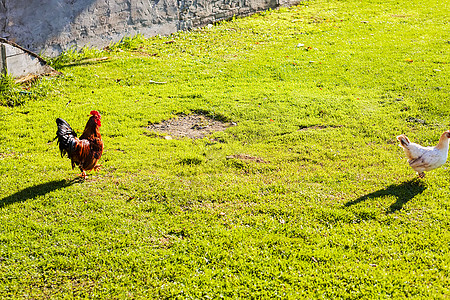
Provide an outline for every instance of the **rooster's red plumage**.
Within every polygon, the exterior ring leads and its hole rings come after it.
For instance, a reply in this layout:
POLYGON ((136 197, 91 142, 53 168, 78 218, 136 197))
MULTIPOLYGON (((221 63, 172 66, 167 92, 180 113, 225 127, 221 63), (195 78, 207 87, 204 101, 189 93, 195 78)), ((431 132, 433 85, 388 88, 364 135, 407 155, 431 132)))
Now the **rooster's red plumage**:
POLYGON ((76 134, 67 122, 61 118, 57 118, 56 121, 58 129, 57 134, 60 152, 62 157, 66 154, 72 163, 72 170, 77 165, 81 171, 81 175, 84 179, 86 176, 86 172, 93 169, 96 170, 99 168, 98 161, 101 157, 103 150, 103 142, 98 128, 101 126, 101 115, 96 111, 90 111, 91 116, 85 127, 83 134, 78 138, 76 134))

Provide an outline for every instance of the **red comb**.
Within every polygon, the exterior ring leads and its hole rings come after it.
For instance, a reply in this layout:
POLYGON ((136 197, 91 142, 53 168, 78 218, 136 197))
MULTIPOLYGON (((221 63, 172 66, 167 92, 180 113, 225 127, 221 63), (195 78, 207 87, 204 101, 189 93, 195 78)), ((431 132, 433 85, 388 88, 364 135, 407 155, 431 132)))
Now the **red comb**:
POLYGON ((94 116, 94 120, 96 124, 100 127, 101 125, 101 120, 100 122, 101 117, 100 113, 97 111, 94 110, 89 113, 93 116, 94 116))
POLYGON ((101 116, 99 112, 94 110, 89 113, 93 116, 95 116, 101 118, 101 116))

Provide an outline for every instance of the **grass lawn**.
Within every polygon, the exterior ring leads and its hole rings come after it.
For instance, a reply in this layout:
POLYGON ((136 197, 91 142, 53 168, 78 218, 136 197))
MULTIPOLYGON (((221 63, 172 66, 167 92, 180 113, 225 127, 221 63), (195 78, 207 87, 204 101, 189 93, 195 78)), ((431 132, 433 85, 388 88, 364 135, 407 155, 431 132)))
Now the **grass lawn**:
POLYGON ((118 299, 177 298, 181 299, 238 298, 292 299, 307 298, 445 298, 450 296, 450 170, 447 164, 418 180, 400 149, 395 136, 404 133, 414 142, 433 146, 450 124, 450 25, 448 0, 401 1, 313 0, 294 7, 233 20, 202 29, 147 39, 140 36, 129 38, 105 51, 86 49, 81 55, 70 51, 53 62, 63 76, 43 78, 27 91, 13 94, 22 105, 0 107, 0 296, 12 299, 109 298, 118 299), (68 159, 60 157, 55 138, 57 116, 66 120, 75 129, 82 130, 92 109, 103 114, 101 131, 105 145, 101 171, 89 173, 87 181, 78 181, 68 159), (166 139, 146 128, 152 124, 197 111, 238 125, 200 139, 166 139), (107 56, 106 60, 81 60, 86 58, 107 56))

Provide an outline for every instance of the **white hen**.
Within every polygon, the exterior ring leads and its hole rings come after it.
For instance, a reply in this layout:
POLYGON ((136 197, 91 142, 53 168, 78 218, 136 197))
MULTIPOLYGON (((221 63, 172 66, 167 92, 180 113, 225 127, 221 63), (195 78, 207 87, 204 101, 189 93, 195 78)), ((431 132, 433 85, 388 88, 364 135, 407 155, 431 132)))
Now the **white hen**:
POLYGON ((445 163, 447 159, 449 146, 450 130, 442 134, 437 145, 433 147, 424 147, 418 144, 410 142, 408 138, 404 134, 397 136, 397 140, 400 142, 399 146, 403 148, 408 159, 409 164, 418 174, 419 178, 423 178, 425 175, 424 171, 429 171, 440 167, 445 163))

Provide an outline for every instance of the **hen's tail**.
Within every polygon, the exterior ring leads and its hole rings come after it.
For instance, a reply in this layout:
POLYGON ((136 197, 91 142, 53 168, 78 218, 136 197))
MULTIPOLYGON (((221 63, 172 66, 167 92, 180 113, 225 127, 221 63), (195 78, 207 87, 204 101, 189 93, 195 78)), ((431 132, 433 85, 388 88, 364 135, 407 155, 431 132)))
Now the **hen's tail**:
POLYGON ((397 139, 400 143, 399 147, 400 146, 403 147, 407 147, 410 143, 409 139, 403 134, 398 136, 397 135, 397 139))
POLYGON ((56 121, 58 129, 56 134, 57 134, 58 141, 59 147, 61 153, 61 157, 62 157, 67 153, 69 157, 73 151, 76 145, 76 139, 77 135, 66 121, 60 118, 57 118, 56 121))

